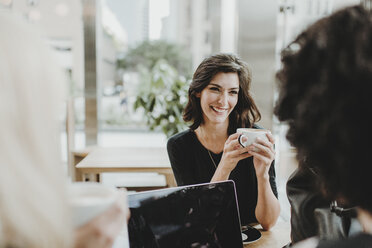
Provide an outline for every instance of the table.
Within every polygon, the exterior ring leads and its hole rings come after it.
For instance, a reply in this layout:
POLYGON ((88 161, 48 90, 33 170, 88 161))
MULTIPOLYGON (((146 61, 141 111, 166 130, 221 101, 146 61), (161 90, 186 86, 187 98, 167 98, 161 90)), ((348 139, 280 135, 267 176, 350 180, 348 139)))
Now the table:
POLYGON ((167 186, 172 187, 176 186, 166 149, 162 147, 96 147, 83 159, 75 166, 75 181, 99 181, 99 174, 105 172, 154 172, 165 175, 167 186))
POLYGON ((273 228, 269 231, 263 231, 260 225, 253 226, 256 228, 261 231, 262 236, 259 240, 250 244, 245 244, 243 248, 281 248, 290 242, 290 223, 285 221, 279 220, 273 228))

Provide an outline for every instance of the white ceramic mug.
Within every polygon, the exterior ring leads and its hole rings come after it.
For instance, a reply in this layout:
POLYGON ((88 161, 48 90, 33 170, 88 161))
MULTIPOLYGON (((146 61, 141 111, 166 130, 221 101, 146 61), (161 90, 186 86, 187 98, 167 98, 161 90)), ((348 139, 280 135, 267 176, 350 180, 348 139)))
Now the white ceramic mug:
POLYGON ((78 227, 86 223, 106 210, 115 202, 117 195, 117 189, 114 187, 110 187, 99 183, 89 182, 75 182, 68 185, 68 193, 69 205, 71 209, 72 215, 72 220, 74 227, 78 227))
POLYGON ((238 140, 240 144, 242 147, 246 147, 250 145, 255 142, 257 138, 260 138, 264 140, 268 141, 268 139, 266 135, 269 131, 265 129, 247 128, 238 128, 236 132, 240 134, 238 140), (247 140, 243 141, 243 137, 247 138, 245 139, 247 140))

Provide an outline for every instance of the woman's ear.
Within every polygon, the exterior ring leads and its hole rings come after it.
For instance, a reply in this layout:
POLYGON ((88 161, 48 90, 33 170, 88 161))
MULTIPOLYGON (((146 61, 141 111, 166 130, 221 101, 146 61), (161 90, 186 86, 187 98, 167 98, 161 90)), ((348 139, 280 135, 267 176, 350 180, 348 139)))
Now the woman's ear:
POLYGON ((194 94, 196 95, 195 96, 198 98, 200 98, 201 94, 202 93, 198 92, 194 94))

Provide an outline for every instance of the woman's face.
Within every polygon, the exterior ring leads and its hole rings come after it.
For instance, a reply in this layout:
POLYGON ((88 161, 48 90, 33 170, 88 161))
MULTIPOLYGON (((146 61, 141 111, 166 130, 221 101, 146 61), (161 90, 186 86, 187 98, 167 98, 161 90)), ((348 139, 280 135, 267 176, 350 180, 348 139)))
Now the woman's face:
POLYGON ((204 122, 211 122, 216 124, 221 123, 228 122, 228 117, 236 105, 238 100, 239 84, 239 79, 237 73, 233 72, 226 73, 220 72, 213 77, 209 85, 205 88, 197 95, 200 99, 201 108, 203 112, 203 116, 204 122))

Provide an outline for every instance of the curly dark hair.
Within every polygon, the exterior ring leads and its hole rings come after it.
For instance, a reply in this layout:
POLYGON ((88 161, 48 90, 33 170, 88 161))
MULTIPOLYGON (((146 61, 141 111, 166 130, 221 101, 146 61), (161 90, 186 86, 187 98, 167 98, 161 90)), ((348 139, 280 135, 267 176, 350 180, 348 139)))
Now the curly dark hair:
POLYGON ((277 73, 280 89, 279 97, 273 112, 280 121, 286 122, 289 126, 287 138, 292 145, 297 148, 297 157, 299 161, 306 161, 304 166, 311 166, 319 171, 321 184, 330 198, 341 200, 351 205, 358 206, 372 212, 372 173, 370 144, 372 137, 370 116, 372 116, 372 108, 370 104, 372 88, 372 14, 361 6, 352 6, 338 11, 333 14, 318 21, 298 36, 282 53, 282 69, 277 73))
POLYGON ((247 63, 240 59, 237 55, 225 53, 219 53, 206 58, 203 60, 196 70, 189 88, 188 95, 188 102, 184 110, 183 117, 184 121, 191 122, 190 129, 195 130, 203 123, 203 116, 199 98, 197 96, 203 89, 207 87, 215 75, 221 72, 227 73, 230 72, 235 72, 238 74, 239 82, 239 86, 238 101, 235 107, 229 116, 229 125, 228 132, 229 134, 234 133, 237 127, 252 127, 254 123, 258 122, 261 118, 261 115, 249 91, 251 83, 251 73, 247 63))

